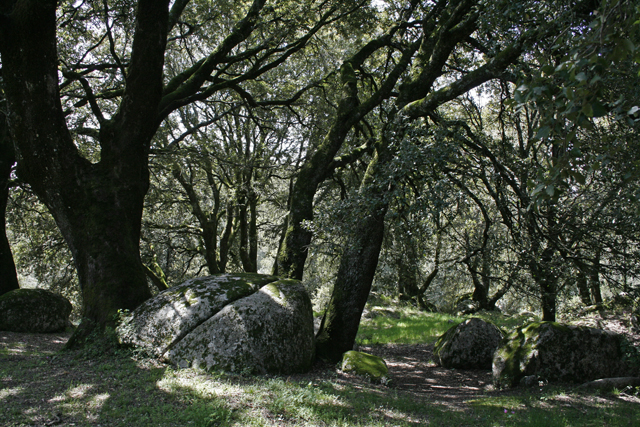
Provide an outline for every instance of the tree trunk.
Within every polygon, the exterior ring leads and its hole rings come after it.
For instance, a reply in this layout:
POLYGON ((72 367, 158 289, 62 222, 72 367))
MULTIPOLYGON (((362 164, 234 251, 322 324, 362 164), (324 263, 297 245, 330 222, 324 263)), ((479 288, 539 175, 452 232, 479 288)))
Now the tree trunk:
POLYGON ((244 186, 238 198, 238 214, 240 235, 239 248, 241 263, 245 272, 257 272, 257 225, 256 220, 257 206, 257 199, 252 189, 247 190, 248 184, 244 186))
POLYGON ((331 163, 351 127, 340 124, 334 126, 321 145, 303 165, 300 170, 291 192, 291 205, 287 220, 287 226, 277 259, 277 271, 281 276, 302 280, 303 272, 308 252, 308 248, 312 238, 312 233, 303 226, 304 222, 313 220, 313 199, 318 188, 326 177, 331 163))
POLYGON ((118 112, 109 121, 102 116, 96 103, 92 106, 100 125, 101 160, 94 165, 80 155, 67 127, 60 99, 58 83, 58 61, 56 43, 56 1, 17 0, 5 11, 0 28, 0 51, 3 63, 3 75, 8 106, 10 131, 18 149, 19 165, 18 173, 31 187, 52 214, 73 255, 84 303, 82 323, 68 342, 69 347, 84 343, 83 338, 96 327, 100 330, 114 322, 118 309, 133 309, 150 296, 144 269, 139 252, 139 243, 143 200, 149 185, 148 156, 150 142, 158 126, 158 107, 162 93, 162 74, 167 27, 168 1, 140 0, 138 4, 136 27, 126 79, 126 86, 118 112))
POLYGON ((534 260, 531 261, 533 265, 531 267, 532 275, 538 286, 540 291, 542 313, 543 313, 542 321, 556 321, 557 279, 553 272, 553 268, 551 264, 553 256, 554 250, 550 248, 546 248, 542 253, 540 261, 534 260))
POLYGON ((362 313, 370 291, 378 261, 384 233, 384 220, 388 205, 383 196, 384 189, 366 187, 373 182, 373 177, 379 178, 384 162, 376 155, 371 162, 363 180, 361 191, 371 191, 366 200, 374 201, 365 214, 364 218, 359 218, 350 234, 342 256, 332 295, 318 332, 316 350, 319 358, 333 363, 339 361, 343 353, 352 349, 358 329, 362 313))
POLYGON ((576 283, 582 303, 586 306, 590 306, 592 303, 588 285, 586 273, 579 269, 577 273, 576 283))
POLYGON ((398 231, 400 235, 396 237, 396 263, 398 274, 398 287, 399 299, 405 301, 412 301, 417 304, 420 293, 418 282, 418 261, 415 238, 410 233, 404 226, 400 226, 398 231))
POLYGON ((15 155, 12 142, 7 132, 5 119, 3 115, 0 115, 0 295, 19 288, 15 265, 6 233, 6 222, 5 217, 9 193, 9 185, 11 172, 15 159, 15 155))
POLYGON ((594 304, 602 304, 603 302, 601 291, 599 275, 600 257, 600 251, 599 247, 596 251, 595 258, 592 265, 590 269, 589 279, 592 296, 594 304))
POLYGON ((539 283, 541 292, 541 305, 543 316, 541 321, 549 321, 556 322, 556 285, 553 279, 545 279, 539 283))
POLYGON ((284 238, 277 257, 278 266, 273 269, 283 276, 301 280, 312 234, 303 226, 303 222, 313 220, 313 199, 319 186, 334 169, 334 157, 342 146, 352 128, 384 100, 390 96, 399 78, 407 68, 420 43, 415 42, 403 52, 402 57, 380 84, 377 90, 368 98, 361 101, 358 96, 358 85, 355 70, 363 64, 368 57, 380 48, 388 45, 393 35, 386 34, 370 42, 343 63, 340 69, 342 92, 336 117, 331 128, 324 139, 301 167, 291 192, 289 213, 284 238))
MULTIPOLYGON (((142 206, 143 193, 134 198, 134 191, 127 191, 121 184, 118 189, 113 189, 109 202, 87 195, 81 199, 69 199, 70 206, 74 206, 75 215, 70 215, 56 206, 52 211, 73 255, 82 291, 84 304, 82 328, 78 330, 78 339, 83 338, 85 330, 89 331, 96 325, 100 327, 113 324, 115 314, 121 309, 132 310, 151 296, 146 279, 146 274, 139 255, 139 246, 141 211, 136 213, 136 206, 142 206), (121 208, 130 204, 129 208, 121 208)), ((81 343, 73 341, 75 334, 68 346, 73 346, 81 343)))

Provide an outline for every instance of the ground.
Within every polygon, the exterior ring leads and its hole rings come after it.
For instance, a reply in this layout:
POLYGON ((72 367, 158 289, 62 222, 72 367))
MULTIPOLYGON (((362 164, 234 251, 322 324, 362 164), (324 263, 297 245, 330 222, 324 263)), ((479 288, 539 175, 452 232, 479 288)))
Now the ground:
MULTIPOLYGON (((31 334, 0 332, 0 425, 14 426, 127 425, 153 425, 153 412, 158 406, 163 420, 173 411, 197 410, 198 405, 207 405, 207 416, 215 421, 205 423, 176 421, 165 425, 232 425, 214 420, 234 419, 235 425, 244 425, 246 420, 258 420, 255 425, 356 425, 349 421, 335 422, 349 416, 344 404, 355 407, 353 421, 369 416, 361 425, 438 425, 437 414, 420 415, 421 407, 428 406, 457 420, 449 425, 513 425, 493 420, 499 415, 519 417, 512 422, 536 418, 546 408, 573 418, 576 425, 603 425, 599 419, 590 424, 574 419, 581 416, 588 420, 600 415, 618 421, 609 425, 638 425, 640 400, 636 393, 599 394, 574 393, 571 385, 559 392, 549 393, 547 385, 531 389, 495 390, 491 384, 491 371, 445 369, 434 364, 433 344, 404 344, 362 345, 356 349, 383 357, 389 368, 391 381, 387 384, 373 384, 365 379, 337 371, 334 365, 317 364, 310 373, 279 377, 267 376, 256 379, 242 375, 223 377, 190 370, 178 371, 151 359, 133 357, 118 350, 113 354, 60 352, 71 334, 31 334), (369 395, 379 403, 365 402, 365 409, 358 409, 354 395, 369 395), (302 411, 316 411, 321 407, 329 412, 319 420, 302 411), (320 403, 312 405, 292 403, 302 396, 320 403), (417 402, 414 407, 407 401, 417 402), (398 398, 408 400, 399 403, 398 398)), ((640 345, 640 333, 627 330, 618 320, 601 319, 599 326, 624 332, 636 345, 640 345)))

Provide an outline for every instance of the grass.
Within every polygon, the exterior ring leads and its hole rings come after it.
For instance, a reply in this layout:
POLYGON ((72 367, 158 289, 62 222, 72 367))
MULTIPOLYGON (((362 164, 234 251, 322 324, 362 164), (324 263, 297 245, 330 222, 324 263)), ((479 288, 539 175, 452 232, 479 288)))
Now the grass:
MULTIPOLYGON (((594 394, 577 394, 562 388, 551 388, 485 393, 460 404, 434 400, 414 393, 344 378, 329 366, 304 375, 289 376, 247 376, 222 373, 212 373, 191 369, 178 370, 123 350, 108 350, 97 344, 83 351, 53 353, 30 346, 27 352, 24 342, 0 340, 0 425, 10 427, 38 425, 75 426, 338 426, 560 426, 640 426, 640 407, 638 400, 622 393, 602 395, 594 394)), ((432 342, 448 328, 463 320, 440 314, 425 314, 402 308, 395 317, 378 317, 363 322, 358 339, 363 344, 399 343, 406 344, 432 342)), ((523 319, 494 318, 502 327, 508 328, 523 319)))
MULTIPOLYGON (((479 317, 487 321, 491 321, 506 332, 530 322, 532 318, 525 316, 506 316, 496 312, 481 312, 471 316, 457 317, 442 313, 425 313, 414 308, 405 306, 392 311, 393 315, 382 315, 364 319, 361 323, 356 340, 358 344, 365 345, 385 344, 389 343, 398 344, 415 344, 434 343, 445 331, 471 317, 479 317)), ((387 310, 383 311, 388 314, 387 310)), ((375 309, 371 311, 375 313, 375 309)))

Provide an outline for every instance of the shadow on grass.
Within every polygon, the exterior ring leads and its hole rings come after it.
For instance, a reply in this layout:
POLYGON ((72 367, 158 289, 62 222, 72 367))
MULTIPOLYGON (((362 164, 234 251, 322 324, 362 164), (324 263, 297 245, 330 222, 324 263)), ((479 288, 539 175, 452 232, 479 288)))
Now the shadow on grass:
POLYGON ((475 399, 465 407, 450 405, 404 391, 338 377, 330 367, 304 375, 285 377, 266 376, 250 377, 240 375, 208 373, 191 369, 176 370, 151 360, 138 357, 128 351, 95 347, 89 351, 57 352, 45 350, 39 351, 37 346, 18 341, 8 342, 0 332, 0 425, 11 427, 32 425, 83 426, 273 426, 315 425, 338 426, 406 426, 429 425, 459 426, 464 425, 495 426, 638 425, 640 404, 621 401, 620 397, 565 395, 560 391, 552 393, 508 392, 475 399))
POLYGON ((187 390, 163 390, 159 385, 165 377, 169 368, 147 359, 134 359, 129 351, 113 349, 102 354, 88 354, 82 351, 49 351, 25 350, 25 343, 20 341, 7 342, 5 332, 0 332, 2 346, 0 353, 0 424, 4 426, 43 425, 173 426, 191 425, 196 426, 225 425, 231 420, 232 412, 221 399, 212 396, 206 399, 195 397, 187 390))

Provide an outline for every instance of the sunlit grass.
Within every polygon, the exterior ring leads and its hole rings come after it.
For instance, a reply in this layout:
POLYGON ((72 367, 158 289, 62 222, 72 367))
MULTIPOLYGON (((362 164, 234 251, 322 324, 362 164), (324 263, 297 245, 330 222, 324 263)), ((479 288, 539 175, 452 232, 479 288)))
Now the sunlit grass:
POLYGON ((361 322, 356 340, 359 345, 386 344, 429 344, 433 343, 450 328, 471 317, 479 317, 494 324, 506 332, 537 319, 531 317, 523 316, 507 316, 497 312, 482 312, 467 316, 457 317, 443 313, 428 313, 405 307, 401 307, 393 310, 394 315, 383 315, 366 318, 361 322))
MULTIPOLYGON (((563 388, 532 389, 490 393, 465 402, 433 401, 426 397, 390 387, 345 381, 330 369, 319 376, 292 377, 272 376, 247 376, 188 369, 177 370, 125 351, 103 354, 102 350, 60 353, 53 356, 43 353, 17 353, 13 350, 23 348, 19 343, 8 343, 0 358, 0 425, 14 427, 26 425, 125 426, 340 426, 532 426, 640 426, 640 407, 636 400, 626 401, 621 391, 618 395, 578 394, 563 388)), ((408 307, 385 309, 362 323, 358 337, 358 344, 432 344, 443 332, 465 319, 438 313, 425 313, 408 307)), ((507 330, 527 322, 526 318, 512 318, 494 313, 482 313, 478 315, 507 330)))
POLYGON ((406 310, 398 312, 399 319, 389 316, 378 316, 371 319, 365 319, 360 326, 357 338, 357 343, 363 345, 395 343, 396 344, 423 344, 432 343, 449 328, 456 325, 464 320, 446 314, 436 313, 428 313, 406 312, 406 310))

